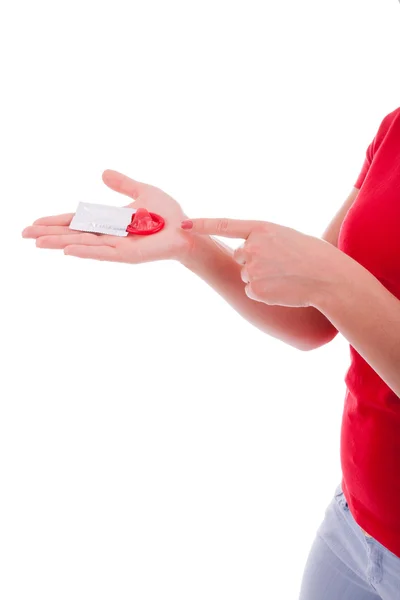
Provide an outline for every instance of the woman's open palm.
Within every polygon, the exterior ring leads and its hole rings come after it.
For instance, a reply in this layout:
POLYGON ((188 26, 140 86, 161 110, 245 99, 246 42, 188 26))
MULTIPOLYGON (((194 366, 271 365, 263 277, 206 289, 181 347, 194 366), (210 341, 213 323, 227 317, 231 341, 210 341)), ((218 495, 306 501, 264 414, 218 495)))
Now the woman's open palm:
POLYGON ((126 206, 134 208, 145 208, 150 212, 160 214, 165 220, 165 227, 158 233, 146 236, 136 235, 129 235, 125 237, 80 232, 69 229, 69 225, 73 217, 73 213, 47 217, 39 219, 23 231, 23 237, 36 239, 36 245, 41 248, 63 249, 65 254, 83 258, 131 263, 139 263, 167 259, 179 259, 190 250, 190 237, 181 229, 180 224, 186 217, 178 203, 171 197, 160 189, 150 185, 136 181, 116 171, 108 170, 103 173, 103 182, 113 190, 132 198, 133 202, 126 206))

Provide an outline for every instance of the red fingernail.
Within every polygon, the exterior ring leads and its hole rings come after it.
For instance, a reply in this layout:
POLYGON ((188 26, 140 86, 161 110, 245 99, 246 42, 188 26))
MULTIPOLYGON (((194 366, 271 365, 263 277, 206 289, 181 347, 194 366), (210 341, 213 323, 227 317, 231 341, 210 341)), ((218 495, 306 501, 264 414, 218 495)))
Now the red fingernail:
POLYGON ((181 223, 181 228, 187 230, 192 229, 193 227, 193 222, 190 220, 186 220, 181 223))

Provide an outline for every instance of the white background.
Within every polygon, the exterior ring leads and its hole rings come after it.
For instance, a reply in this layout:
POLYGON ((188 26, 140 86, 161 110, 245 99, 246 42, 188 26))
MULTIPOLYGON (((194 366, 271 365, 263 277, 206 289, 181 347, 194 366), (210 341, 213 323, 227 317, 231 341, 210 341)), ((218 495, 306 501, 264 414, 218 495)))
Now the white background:
POLYGON ((73 211, 80 200, 119 205, 127 202, 102 184, 101 172, 109 167, 160 187, 176 198, 190 217, 256 218, 285 224, 319 236, 355 184, 368 146, 384 116, 399 106, 400 7, 396 0, 305 0, 228 2, 223 0, 81 2, 13 2, 1 10, 0 31, 2 66, 1 120, 2 292, 2 360, 0 422, 0 597, 4 600, 116 599, 296 599, 309 547, 340 477, 339 440, 349 346, 342 336, 317 351, 305 354, 261 333, 242 319, 212 290, 179 264, 168 262, 134 266, 78 260, 57 251, 40 250, 19 236, 22 229, 40 216, 73 211))

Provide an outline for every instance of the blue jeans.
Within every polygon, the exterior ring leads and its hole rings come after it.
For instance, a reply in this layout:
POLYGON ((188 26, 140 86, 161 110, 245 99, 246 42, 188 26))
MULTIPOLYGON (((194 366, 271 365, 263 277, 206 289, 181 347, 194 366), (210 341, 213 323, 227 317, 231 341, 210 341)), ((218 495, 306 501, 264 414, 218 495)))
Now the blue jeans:
POLYGON ((340 485, 339 485, 330 504, 326 510, 325 517, 318 530, 306 564, 301 587, 300 600, 400 600, 400 559, 373 538, 367 536, 357 524, 352 516, 340 485))

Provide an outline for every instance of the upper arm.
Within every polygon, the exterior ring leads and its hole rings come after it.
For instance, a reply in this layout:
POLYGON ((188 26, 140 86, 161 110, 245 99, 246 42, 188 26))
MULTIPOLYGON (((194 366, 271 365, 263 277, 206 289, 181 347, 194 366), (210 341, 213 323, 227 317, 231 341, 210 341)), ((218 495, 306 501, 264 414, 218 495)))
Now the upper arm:
POLYGON ((341 207, 334 216, 321 237, 326 241, 330 243, 335 246, 337 246, 340 229, 343 221, 348 211, 354 202, 360 190, 354 187, 351 192, 341 207))
POLYGON ((367 149, 363 165, 353 189, 344 203, 334 216, 321 237, 333 245, 337 247, 339 234, 342 223, 348 211, 354 202, 367 175, 375 155, 383 142, 394 120, 400 112, 400 108, 397 108, 386 116, 381 123, 377 132, 374 138, 367 149))
POLYGON ((382 121, 374 138, 367 149, 363 165, 353 189, 344 203, 334 216, 321 237, 336 247, 338 243, 339 234, 342 223, 348 211, 356 199, 358 194, 371 166, 374 156, 379 149, 385 138, 393 122, 400 113, 400 106, 386 116, 382 121))

